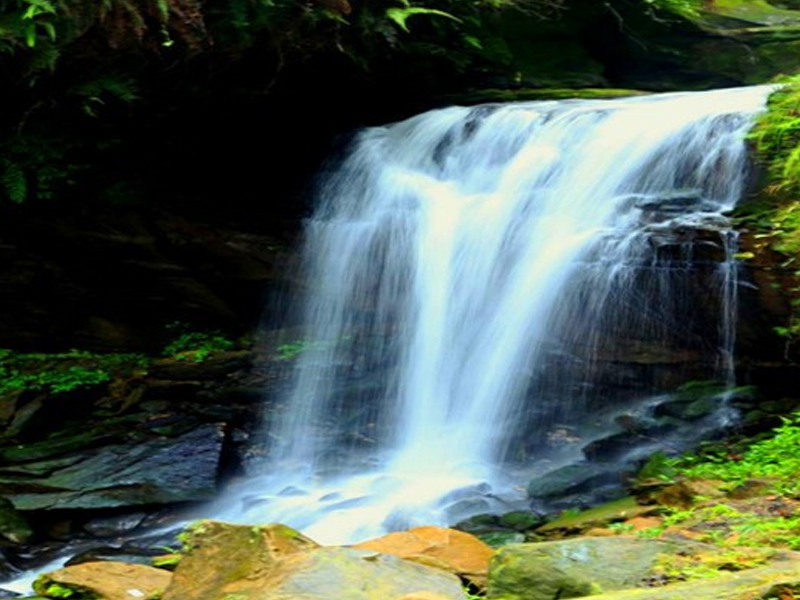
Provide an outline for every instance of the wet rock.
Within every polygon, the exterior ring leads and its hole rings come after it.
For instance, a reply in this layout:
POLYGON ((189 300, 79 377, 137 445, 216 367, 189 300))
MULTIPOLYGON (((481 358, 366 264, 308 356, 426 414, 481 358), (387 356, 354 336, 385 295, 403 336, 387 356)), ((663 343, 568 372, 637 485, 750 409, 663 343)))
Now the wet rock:
POLYGON ((8 497, 18 510, 96 508, 174 503, 211 499, 217 490, 218 470, 224 436, 222 424, 206 424, 177 437, 153 436, 137 443, 108 445, 90 452, 86 451, 77 455, 78 460, 43 477, 30 476, 37 473, 37 463, 22 466, 12 474, 6 469, 0 471, 0 480, 8 497), (20 474, 19 469, 29 471, 20 474))
POLYGON ((142 524, 148 515, 143 512, 135 512, 115 516, 103 517, 92 519, 83 525, 83 529, 90 534, 97 537, 108 537, 115 536, 132 531, 142 524))
POLYGON ((583 463, 578 463, 565 466, 549 472, 530 481, 527 489, 529 498, 545 500, 569 496, 599 486, 612 480, 618 479, 619 475, 618 470, 606 465, 583 463))
POLYGON ((167 571, 146 566, 117 562, 90 562, 61 569, 41 576, 33 583, 34 591, 42 596, 53 597, 69 597, 66 590, 72 590, 75 597, 95 597, 104 600, 141 600, 157 597, 167 587, 172 575, 167 571))
POLYGON ((654 409, 657 416, 668 416, 677 418, 686 421, 693 421, 712 414, 718 410, 721 406, 722 398, 718 396, 708 396, 696 399, 677 399, 665 402, 659 405, 654 409))
POLYGON ((576 513, 562 513, 534 531, 538 533, 560 532, 565 534, 586 531, 593 528, 604 526, 611 522, 617 522, 629 519, 633 517, 651 514, 657 511, 658 507, 641 505, 636 497, 625 497, 576 513))
POLYGON ((108 561, 120 562, 153 566, 154 557, 163 556, 165 552, 164 548, 139 548, 131 546, 115 547, 99 547, 93 546, 89 549, 78 553, 74 555, 65 562, 65 566, 69 566, 91 562, 108 561))
POLYGON ((490 532, 501 528, 499 524, 499 516, 492 514, 476 514, 456 524, 455 528, 459 530, 474 534, 490 532))
POLYGON ((543 515, 532 511, 514 511, 500 515, 499 522, 500 525, 517 531, 524 531, 535 527, 542 524, 545 521, 543 515))

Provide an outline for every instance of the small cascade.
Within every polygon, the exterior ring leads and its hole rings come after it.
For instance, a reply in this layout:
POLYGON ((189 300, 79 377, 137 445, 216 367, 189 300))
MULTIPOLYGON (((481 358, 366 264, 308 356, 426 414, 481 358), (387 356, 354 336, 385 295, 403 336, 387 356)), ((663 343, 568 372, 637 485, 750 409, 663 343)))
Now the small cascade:
MULTIPOLYGON (((360 131, 345 158, 320 186, 317 209, 307 225, 304 255, 308 297, 302 318, 306 330, 291 389, 270 426, 272 445, 261 472, 227 494, 219 516, 233 521, 285 521, 324 543, 348 542, 419 524, 449 524, 476 513, 508 510, 529 504, 524 490, 531 478, 589 458, 622 423, 649 418, 668 391, 693 380, 714 380, 733 387, 737 284, 736 237, 727 216, 747 188, 748 167, 744 137, 771 90, 767 86, 706 92, 665 94, 606 101, 549 101, 438 109, 396 124, 360 131)), ((664 427, 660 438, 604 456, 601 461, 618 475, 624 464, 656 449, 684 447, 732 417, 722 398, 717 409, 687 429, 664 427)))

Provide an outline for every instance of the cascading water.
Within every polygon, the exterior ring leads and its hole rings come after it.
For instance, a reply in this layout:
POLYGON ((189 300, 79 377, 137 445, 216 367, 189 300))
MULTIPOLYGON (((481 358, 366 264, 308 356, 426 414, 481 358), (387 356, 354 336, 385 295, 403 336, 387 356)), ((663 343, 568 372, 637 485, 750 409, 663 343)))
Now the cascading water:
MULTIPOLYGON (((308 223, 305 252, 308 287, 302 353, 297 362, 292 390, 271 426, 274 443, 263 472, 227 496, 221 516, 230 520, 286 522, 327 543, 342 543, 417 524, 450 523, 473 513, 510 508, 524 501, 525 476, 580 458, 588 442, 608 432, 610 422, 652 405, 654 397, 688 379, 717 379, 732 385, 736 284, 735 237, 725 216, 744 193, 748 171, 744 138, 755 114, 762 110, 770 87, 756 87, 697 93, 666 94, 609 101, 550 101, 436 110, 393 125, 361 131, 349 155, 321 186, 317 211, 308 223)), ((685 443, 695 432, 664 434, 670 445, 685 443)))

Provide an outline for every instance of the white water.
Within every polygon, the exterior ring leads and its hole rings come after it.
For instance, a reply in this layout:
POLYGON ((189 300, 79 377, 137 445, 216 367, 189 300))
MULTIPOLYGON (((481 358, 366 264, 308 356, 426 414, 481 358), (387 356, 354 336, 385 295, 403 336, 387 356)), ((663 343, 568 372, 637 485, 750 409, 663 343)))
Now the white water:
POLYGON ((450 523, 474 512, 511 508, 524 501, 524 468, 562 459, 554 452, 537 454, 559 430, 563 437, 590 435, 609 400, 595 378, 600 350, 614 353, 614 335, 648 348, 677 343, 708 366, 705 374, 732 383, 736 288, 735 239, 725 215, 743 195, 747 172, 744 139, 754 114, 762 110, 769 87, 756 87, 697 93, 681 93, 608 101, 539 102, 436 110, 393 125, 360 132, 350 153, 319 189, 319 206, 306 231, 308 301, 304 315, 306 348, 299 358, 292 391, 271 434, 276 441, 262 475, 236 488, 222 501, 219 517, 242 521, 283 521, 324 543, 343 543, 418 524, 450 523), (715 231, 721 257, 708 271, 708 298, 719 321, 700 327, 690 288, 697 244, 680 244, 681 231, 715 231), (682 255, 666 259, 658 253, 674 246, 682 255))

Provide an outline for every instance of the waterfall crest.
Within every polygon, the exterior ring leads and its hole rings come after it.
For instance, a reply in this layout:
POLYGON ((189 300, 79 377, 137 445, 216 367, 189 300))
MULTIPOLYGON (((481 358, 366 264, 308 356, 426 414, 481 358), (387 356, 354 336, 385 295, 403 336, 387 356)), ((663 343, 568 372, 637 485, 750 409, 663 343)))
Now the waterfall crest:
POLYGON ((296 363, 293 385, 272 431, 275 442, 262 474, 235 491, 250 508, 229 500, 226 518, 283 521, 326 543, 342 543, 417 524, 450 523, 466 515, 514 506, 525 500, 519 489, 530 470, 575 459, 587 441, 605 429, 612 410, 633 410, 677 381, 662 374, 665 363, 681 363, 683 379, 718 379, 732 385, 736 286, 735 235, 726 216, 745 192, 748 170, 744 138, 755 114, 763 110, 769 86, 707 92, 666 94, 609 101, 549 101, 439 109, 390 126, 367 129, 357 135, 347 156, 320 188, 317 209, 306 226, 305 275, 308 287, 302 352, 296 363), (637 357, 627 372, 609 370, 623 352, 637 357), (568 444, 552 444, 557 431, 568 444))

